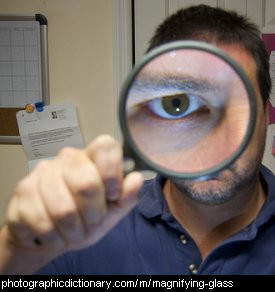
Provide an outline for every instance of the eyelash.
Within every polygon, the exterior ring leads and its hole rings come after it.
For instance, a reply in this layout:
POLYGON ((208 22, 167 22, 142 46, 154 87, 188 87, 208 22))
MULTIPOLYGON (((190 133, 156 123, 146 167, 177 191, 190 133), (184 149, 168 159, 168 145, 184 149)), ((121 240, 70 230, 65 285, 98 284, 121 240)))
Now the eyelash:
POLYGON ((169 120, 178 120, 185 119, 189 116, 202 111, 206 112, 207 107, 205 102, 198 96, 185 93, 176 94, 172 95, 159 97, 139 104, 139 108, 141 108, 152 114, 160 119, 169 120), (166 108, 170 105, 173 107, 167 109, 172 111, 174 113, 169 113, 166 108))

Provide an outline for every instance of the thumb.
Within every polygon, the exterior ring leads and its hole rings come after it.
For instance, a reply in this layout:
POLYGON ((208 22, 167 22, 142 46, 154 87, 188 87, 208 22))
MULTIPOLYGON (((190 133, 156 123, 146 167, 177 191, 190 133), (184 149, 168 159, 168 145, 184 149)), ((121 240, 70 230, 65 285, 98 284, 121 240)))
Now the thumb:
POLYGON ((122 190, 121 195, 117 201, 113 203, 110 203, 106 216, 101 223, 103 228, 100 230, 112 229, 121 219, 125 217, 138 202, 138 195, 141 188, 144 180, 142 174, 138 172, 132 172, 125 177, 122 186, 122 190))
POLYGON ((138 172, 132 172, 125 177, 122 186, 122 192, 120 197, 116 204, 112 206, 113 212, 120 212, 120 211, 128 213, 136 203, 137 203, 139 190, 141 189, 144 180, 142 174, 138 172))

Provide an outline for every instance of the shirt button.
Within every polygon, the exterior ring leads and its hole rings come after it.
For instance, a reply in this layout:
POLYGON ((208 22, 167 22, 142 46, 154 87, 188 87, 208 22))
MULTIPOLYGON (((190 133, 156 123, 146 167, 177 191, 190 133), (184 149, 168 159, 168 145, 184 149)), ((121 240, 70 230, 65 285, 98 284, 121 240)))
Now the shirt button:
POLYGON ((181 235, 180 238, 181 243, 184 245, 185 245, 189 242, 188 241, 185 235, 181 235))
POLYGON ((195 264, 191 264, 190 266, 189 264, 189 270, 192 275, 196 275, 198 272, 198 270, 195 264))

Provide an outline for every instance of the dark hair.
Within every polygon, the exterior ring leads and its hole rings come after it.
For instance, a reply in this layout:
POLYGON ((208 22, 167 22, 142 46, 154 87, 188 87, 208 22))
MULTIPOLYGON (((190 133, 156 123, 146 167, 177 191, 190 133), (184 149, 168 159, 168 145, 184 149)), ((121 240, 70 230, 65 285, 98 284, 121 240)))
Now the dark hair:
POLYGON ((148 52, 154 48, 166 43, 178 40, 197 40, 212 43, 229 44, 236 43, 242 46, 251 54, 255 61, 257 68, 257 78, 264 105, 269 98, 271 90, 271 80, 269 70, 269 60, 267 52, 260 36, 260 32, 257 26, 245 17, 237 14, 236 12, 223 10, 219 8, 215 8, 204 5, 199 5, 197 6, 193 6, 186 9, 182 9, 169 17, 159 26, 149 44, 148 52))

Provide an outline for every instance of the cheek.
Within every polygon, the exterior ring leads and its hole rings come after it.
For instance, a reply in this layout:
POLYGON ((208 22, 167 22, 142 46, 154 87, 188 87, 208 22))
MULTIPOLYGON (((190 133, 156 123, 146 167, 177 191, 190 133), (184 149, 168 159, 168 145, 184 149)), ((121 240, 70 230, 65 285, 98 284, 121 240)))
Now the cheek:
POLYGON ((252 137, 247 147, 241 156, 238 160, 236 164, 242 166, 240 165, 245 165, 252 162, 253 161, 260 164, 263 156, 264 148, 265 150, 265 145, 267 126, 267 120, 266 113, 263 108, 262 101, 258 99, 258 108, 257 112, 256 123, 252 137))

